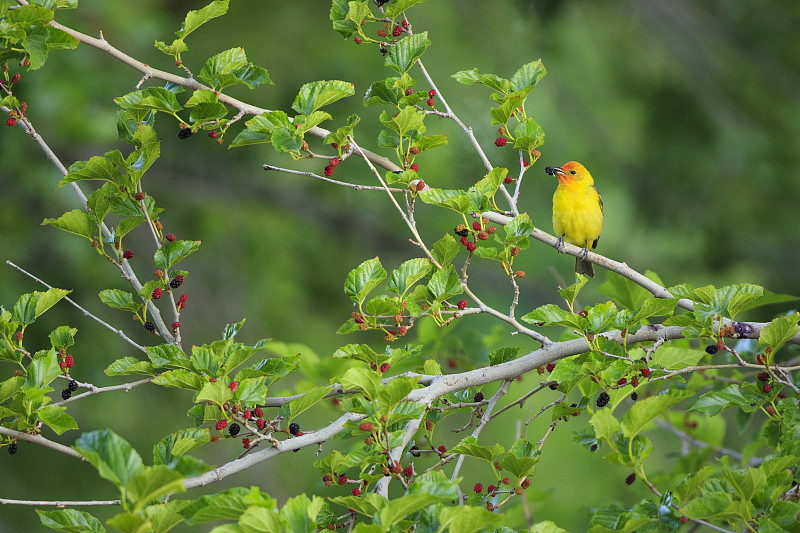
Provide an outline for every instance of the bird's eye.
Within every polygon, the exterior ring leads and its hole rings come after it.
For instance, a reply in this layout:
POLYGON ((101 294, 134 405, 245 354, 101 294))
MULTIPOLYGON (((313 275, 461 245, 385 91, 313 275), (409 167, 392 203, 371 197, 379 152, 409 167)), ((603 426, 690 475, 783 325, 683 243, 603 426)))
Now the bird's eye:
POLYGON ((571 173, 572 174, 574 175, 578 173, 574 170, 572 170, 571 173))

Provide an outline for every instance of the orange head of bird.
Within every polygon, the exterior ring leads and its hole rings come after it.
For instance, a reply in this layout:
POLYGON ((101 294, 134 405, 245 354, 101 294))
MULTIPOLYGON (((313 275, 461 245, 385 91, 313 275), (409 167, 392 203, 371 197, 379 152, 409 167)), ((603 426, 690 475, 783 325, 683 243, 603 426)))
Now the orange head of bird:
POLYGON ((583 165, 575 161, 571 161, 560 167, 546 167, 546 172, 557 177, 560 183, 565 185, 569 184, 580 183, 585 186, 590 186, 594 184, 592 177, 583 165))

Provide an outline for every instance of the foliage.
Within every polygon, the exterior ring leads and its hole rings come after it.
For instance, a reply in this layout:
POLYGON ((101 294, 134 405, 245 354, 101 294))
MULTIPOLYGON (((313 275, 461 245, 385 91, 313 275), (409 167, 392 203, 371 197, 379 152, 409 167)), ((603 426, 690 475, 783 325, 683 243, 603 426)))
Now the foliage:
MULTIPOLYGON (((329 16, 333 29, 357 45, 373 47, 391 73, 373 82, 362 98, 363 106, 382 106, 375 148, 388 150, 393 160, 362 147, 359 115, 336 116, 326 107, 355 94, 354 83, 338 80, 312 81, 301 86, 288 111, 261 109, 230 96, 226 89, 239 86, 254 90, 272 82, 266 69, 249 61, 243 48, 232 48, 208 58, 195 78, 184 64, 190 33, 228 12, 228 1, 218 0, 188 13, 172 44, 156 40, 155 47, 172 59, 185 77, 151 69, 120 52, 116 57, 134 69, 145 69, 150 85, 116 97, 118 136, 131 146, 128 156, 118 149, 71 164, 58 186, 99 185, 86 197, 84 206, 42 223, 83 238, 130 286, 101 289, 100 302, 128 314, 159 341, 146 347, 126 338, 142 354, 109 360, 104 373, 128 390, 145 385, 185 390, 191 426, 164 436, 154 448, 152 464, 111 428, 82 433, 70 449, 42 436, 45 427, 59 436, 80 426, 69 412, 69 403, 106 390, 81 380, 71 352, 78 330, 62 324, 34 348, 25 333, 48 309, 66 299, 69 291, 55 288, 21 295, 10 311, 0 307, 0 360, 14 369, 14 376, 0 382, 1 443, 12 454, 31 435, 37 443, 85 460, 119 491, 119 512, 104 524, 89 512, 72 509, 38 510, 41 524, 59 531, 165 532, 178 525, 223 521, 213 532, 314 531, 347 527, 355 531, 512 531, 499 525, 527 497, 554 428, 583 414, 588 423, 574 432, 574 442, 628 472, 628 485, 639 481, 650 493, 629 509, 611 503, 591 515, 590 531, 665 531, 689 521, 727 530, 796 531, 799 412, 796 355, 800 314, 791 311, 765 324, 741 320, 741 314, 757 307, 797 300, 751 284, 663 287, 654 272, 645 276, 607 258, 591 259, 610 271, 601 289, 611 299, 581 308, 577 300, 588 281, 583 275, 559 291, 563 305, 543 304, 517 317, 518 296, 525 274, 513 264, 536 240, 556 247, 556 238, 538 229, 517 204, 524 176, 535 167, 546 135, 529 110, 528 98, 547 73, 541 59, 521 66, 508 78, 472 69, 452 74, 461 85, 483 85, 491 90, 488 124, 500 127, 496 145, 519 153, 519 169, 493 167, 477 141, 473 144, 487 172, 467 188, 438 189, 418 166, 427 151, 449 147, 446 134, 427 134, 433 117, 450 119, 463 126, 423 67, 422 58, 433 43, 426 32, 413 32, 408 17, 423 0, 397 0, 375 8, 373 2, 333 0, 329 16), (163 208, 144 190, 145 175, 162 153, 155 122, 174 122, 182 139, 205 130, 221 146, 232 127, 231 148, 270 143, 277 154, 325 161, 324 176, 309 176, 349 187, 331 178, 337 166, 367 163, 379 187, 419 248, 419 255, 389 267, 376 256, 354 267, 344 280, 344 293, 355 309, 338 330, 341 335, 376 332, 374 344, 352 343, 340 347, 331 357, 346 363, 337 375, 316 375, 299 395, 277 396, 275 384, 301 368, 300 356, 260 357, 270 338, 249 345, 235 340, 245 321, 226 325, 219 338, 185 349, 179 319, 189 297, 175 294, 190 275, 184 260, 201 250, 201 241, 179 239, 163 230, 163 208), (446 375, 433 359, 422 360, 429 345, 402 341, 422 323, 443 327, 478 314, 488 314, 509 332, 536 340, 542 347, 526 353, 511 344, 490 352, 488 365, 446 375), (294 495, 281 505, 258 487, 236 487, 197 497, 191 491, 288 452, 330 441, 341 445, 315 462, 323 484, 351 487, 351 496, 294 495), (498 414, 535 396, 551 419, 547 432, 535 442, 520 434, 506 447, 483 431, 498 414), (699 413, 704 422, 729 410, 740 429, 751 423, 762 426, 731 450, 714 441, 707 427, 688 427, 681 413, 699 413), (513 294, 508 313, 483 302, 468 274, 478 261, 499 269, 513 294), (677 434, 686 444, 721 454, 720 460, 688 453, 668 471, 652 463, 659 429, 677 434), (414 212, 428 208, 455 212, 459 224, 428 246, 420 234, 414 212), (154 279, 139 281, 123 238, 135 231, 152 236, 154 279), (219 468, 190 453, 218 441, 239 441, 244 451, 219 468), (470 433, 449 449, 436 443, 436 429, 445 417, 469 417, 470 433), (328 397, 342 410, 338 419, 314 431, 299 424, 300 417, 328 397), (466 487, 462 464, 484 464, 492 473, 491 484, 466 487), (509 383, 532 371, 546 377, 536 388, 510 400, 509 383), (419 73, 432 88, 416 91, 419 73), (60 402, 49 396, 63 379, 60 402), (556 401, 541 400, 547 390, 558 392, 556 401), (328 120, 338 125, 332 132, 319 126, 328 120)), ((0 2, 0 60, 35 71, 51 60, 48 51, 99 42, 54 22, 59 9, 78 7, 75 1, 0 2)), ((5 67, 1 109, 29 133, 36 131, 13 89, 21 78, 5 67)), ((556 523, 542 521, 525 525, 532 531, 560 531, 556 523)), ((565 247, 572 256, 583 252, 575 246, 565 247)))

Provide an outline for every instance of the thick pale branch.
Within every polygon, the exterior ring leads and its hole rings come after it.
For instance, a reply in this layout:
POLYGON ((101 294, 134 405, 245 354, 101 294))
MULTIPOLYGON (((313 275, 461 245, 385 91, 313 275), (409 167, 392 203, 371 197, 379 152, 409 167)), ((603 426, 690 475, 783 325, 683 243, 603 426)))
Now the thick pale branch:
POLYGON ((213 483, 284 453, 300 449, 307 446, 320 444, 328 440, 343 430, 347 421, 357 421, 363 419, 366 415, 350 413, 346 413, 323 429, 305 433, 301 436, 277 442, 275 446, 252 453, 196 477, 190 478, 185 481, 186 490, 213 483))

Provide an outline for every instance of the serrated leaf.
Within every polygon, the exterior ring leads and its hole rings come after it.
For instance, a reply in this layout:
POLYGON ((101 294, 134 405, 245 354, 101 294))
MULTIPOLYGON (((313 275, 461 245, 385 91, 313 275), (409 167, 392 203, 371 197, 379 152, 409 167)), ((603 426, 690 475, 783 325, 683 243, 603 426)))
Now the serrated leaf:
POLYGON ((442 238, 436 241, 433 245, 431 251, 434 258, 442 267, 448 266, 455 257, 459 250, 459 246, 456 242, 454 237, 449 234, 445 234, 442 238))
POLYGON ((349 390, 354 389, 360 391, 371 400, 376 398, 379 392, 381 386, 380 379, 376 374, 362 367, 354 367, 347 370, 340 380, 343 390, 349 390))
POLYGON ((153 447, 153 452, 154 464, 161 464, 169 466, 175 458, 183 455, 210 441, 210 430, 207 428, 192 428, 190 429, 182 429, 163 438, 153 447))
MULTIPOLYGON (((451 533, 473 533, 479 531, 484 531, 492 524, 504 520, 503 516, 498 514, 493 513, 482 507, 468 505, 457 507, 442 507, 439 513, 439 518, 443 525, 448 525, 447 531, 451 533)), ((504 533, 501 531, 495 530, 496 533, 504 533)), ((530 531, 534 531, 533 527, 530 531)))
POLYGON ((758 409, 758 403, 761 399, 757 394, 748 392, 736 385, 730 385, 719 391, 711 391, 700 396, 687 410, 699 411, 709 416, 715 416, 720 413, 723 409, 730 407, 736 407, 745 413, 749 413, 758 409))
POLYGON ((454 210, 459 213, 466 214, 471 211, 471 205, 469 196, 463 190, 452 190, 432 188, 426 188, 418 193, 420 198, 426 203, 454 210))
POLYGON ((263 83, 273 84, 266 69, 259 67, 248 61, 243 48, 237 47, 217 54, 208 59, 197 76, 219 91, 226 87, 237 84, 246 84, 251 90, 263 83))
POLYGON ((661 345, 657 349, 653 357, 653 365, 662 367, 669 370, 676 370, 695 365, 707 354, 703 350, 687 348, 676 346, 661 345))
POLYGON ((385 65, 401 74, 407 72, 418 58, 422 56, 426 49, 431 43, 427 36, 427 32, 423 32, 404 37, 391 47, 386 55, 385 61, 385 65))
POLYGON ((337 144, 341 146, 347 143, 348 136, 352 134, 356 125, 361 121, 360 116, 353 114, 348 117, 345 125, 338 128, 333 132, 327 135, 323 141, 326 144, 337 144))
POLYGON ((413 285, 428 274, 432 268, 430 261, 426 258, 416 258, 405 261, 396 269, 392 271, 387 282, 387 289, 400 295, 405 294, 410 288, 413 285))
POLYGON ((522 90, 534 87, 546 74, 546 70, 540 59, 524 65, 514 74, 510 80, 512 86, 514 90, 522 90))
POLYGON ((178 240, 165 243, 154 255, 154 262, 157 267, 169 269, 187 256, 199 249, 201 241, 178 240))
POLYGON ((96 518, 87 512, 73 509, 61 509, 48 511, 37 509, 37 513, 42 524, 51 529, 68 533, 105 533, 106 531, 101 522, 96 518))
POLYGON ((380 522, 383 526, 390 526, 395 525, 410 515, 438 501, 444 501, 444 499, 432 495, 420 493, 421 494, 408 494, 391 500, 378 511, 378 515, 380 522))
POLYGON ((332 390, 328 387, 316 387, 303 394, 301 397, 294 399, 288 402, 281 407, 279 414, 283 415, 289 422, 303 412, 307 410, 320 401, 332 390))
POLYGON ((345 281, 344 292, 350 299, 359 304, 363 303, 367 295, 371 291, 385 279, 387 274, 385 270, 382 266, 378 257, 365 261, 349 273, 345 281))
POLYGON ((110 481, 121 488, 126 486, 130 479, 143 470, 144 466, 140 456, 127 441, 112 431, 107 429, 82 434, 77 440, 73 447, 86 458, 97 469, 100 476, 110 481))
POLYGON ((800 313, 795 313, 789 316, 779 317, 762 328, 758 342, 759 346, 768 346, 772 347, 772 352, 771 357, 774 357, 775 352, 800 331, 798 327, 798 321, 800 321, 800 313))
POLYGON ((393 19, 405 11, 416 5, 421 4, 427 0, 396 0, 386 8, 384 14, 388 17, 393 19))
POLYGON ((495 443, 493 446, 486 446, 480 445, 477 438, 469 436, 463 439, 454 447, 448 450, 448 453, 460 454, 480 459, 492 463, 501 455, 506 452, 500 444, 495 443))
POLYGON ((439 270, 432 275, 428 286, 428 290, 435 300, 442 301, 460 294, 463 292, 460 279, 453 264, 439 270))
POLYGON ((515 138, 513 147, 520 150, 524 150, 529 152, 534 150, 544 143, 545 134, 544 131, 532 117, 527 117, 518 124, 514 131, 515 138))
POLYGON ((674 390, 674 388, 656 396, 652 396, 638 401, 629 410, 622 419, 620 427, 623 433, 627 438, 632 439, 642 431, 646 425, 678 403, 694 395, 694 392, 690 391, 674 390))
POLYGON ((39 421, 48 426, 59 436, 69 429, 78 429, 77 423, 72 416, 67 413, 64 406, 48 405, 38 410, 38 417, 39 421))
POLYGON ((324 500, 317 496, 313 496, 311 500, 304 494, 289 499, 281 509, 280 516, 287 526, 286 530, 298 533, 313 533, 317 532, 316 519, 324 504, 324 500))
POLYGON ((489 361, 492 366, 517 359, 519 357, 519 353, 522 349, 522 347, 505 347, 493 351, 489 353, 489 361))
POLYGON ((365 106, 384 105, 398 105, 402 97, 404 96, 402 91, 394 86, 398 78, 394 77, 390 77, 380 81, 373 82, 364 94, 363 103, 365 106))
POLYGON ((139 510, 147 504, 172 494, 186 491, 184 484, 183 476, 179 473, 164 465, 156 465, 145 468, 134 476, 126 485, 126 495, 131 502, 135 504, 134 510, 139 510))
POLYGON ((181 349, 174 345, 165 344, 154 346, 149 346, 145 347, 147 356, 156 368, 179 369, 190 369, 192 365, 191 361, 181 349))
POLYGON ((207 381, 197 374, 188 370, 182 369, 176 369, 163 372, 152 380, 152 384, 163 386, 180 388, 195 391, 200 391, 207 381))
POLYGON ((344 97, 351 96, 356 92, 352 83, 338 80, 309 82, 302 86, 292 105, 292 109, 300 113, 307 115, 344 97))
POLYGON ((104 371, 108 376, 133 375, 143 374, 146 375, 154 375, 153 364, 149 361, 143 361, 139 360, 134 357, 125 357, 112 362, 104 371))
POLYGON ((149 88, 131 92, 121 97, 114 98, 113 101, 123 109, 141 109, 159 111, 172 115, 184 109, 178 102, 175 93, 164 87, 149 87, 149 88))
POLYGON ((476 68, 468 71, 460 71, 450 76, 460 83, 470 85, 477 83, 481 84, 491 89, 499 92, 505 94, 512 90, 512 86, 510 81, 493 74, 480 74, 476 68))
POLYGON ((91 242, 98 231, 97 224, 93 223, 89 214, 82 210, 77 209, 65 213, 60 217, 56 219, 52 218, 47 218, 43 220, 42 225, 50 225, 76 235, 84 237, 91 242))
POLYGON ((204 383, 203 387, 195 398, 195 402, 198 403, 206 401, 209 401, 214 403, 221 407, 233 398, 233 393, 229 387, 222 381, 204 383))
POLYGON ((112 308, 126 311, 137 312, 143 304, 135 299, 134 295, 127 291, 119 289, 105 289, 99 293, 100 301, 112 308))
POLYGON ((197 10, 190 10, 187 14, 180 28, 176 33, 178 38, 183 39, 203 24, 214 18, 224 15, 228 10, 229 0, 215 0, 202 8, 197 10))

